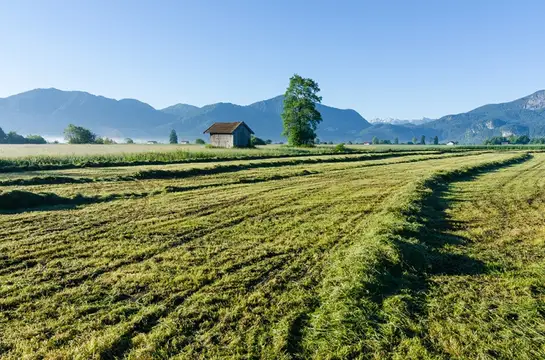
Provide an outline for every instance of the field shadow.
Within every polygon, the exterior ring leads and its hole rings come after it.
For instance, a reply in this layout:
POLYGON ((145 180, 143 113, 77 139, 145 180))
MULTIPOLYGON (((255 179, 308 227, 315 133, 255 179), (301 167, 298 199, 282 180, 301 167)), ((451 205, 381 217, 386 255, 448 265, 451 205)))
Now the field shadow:
POLYGON ((371 290, 371 298, 380 308, 377 330, 380 334, 388 324, 397 328, 394 339, 390 338, 387 351, 395 349, 405 338, 418 337, 431 353, 442 351, 426 340, 427 327, 421 322, 427 313, 427 296, 432 285, 431 278, 438 275, 457 276, 486 274, 497 270, 497 267, 491 269, 484 261, 465 255, 461 248, 471 244, 472 240, 452 233, 455 230, 469 226, 470 222, 462 222, 450 218, 446 210, 460 200, 454 198, 451 184, 473 180, 484 172, 477 172, 444 182, 438 181, 430 185, 431 193, 424 197, 416 206, 417 211, 410 210, 405 214, 410 222, 419 226, 407 226, 393 237, 393 241, 399 252, 401 259, 400 264, 391 265, 376 283, 376 287, 371 290), (404 305, 404 321, 391 325, 391 309, 388 300, 397 295, 404 305), (415 334, 415 328, 419 329, 415 334))
POLYGON ((73 197, 65 197, 52 193, 36 193, 18 190, 14 190, 0 194, 0 214, 12 214, 35 211, 56 211, 73 209, 79 206, 111 201, 123 198, 136 198, 148 196, 148 193, 112 194, 104 196, 86 196, 79 194, 73 197))
POLYGON ((418 215, 412 215, 411 222, 424 225, 411 230, 407 229, 397 233, 393 240, 395 246, 401 258, 400 264, 393 265, 385 272, 381 276, 371 290, 371 299, 380 304, 392 296, 403 294, 411 294, 411 302, 410 307, 416 317, 425 310, 425 295, 429 287, 429 277, 437 275, 471 275, 484 274, 488 271, 485 263, 455 251, 456 248, 469 244, 472 240, 450 233, 451 228, 461 225, 452 222, 447 216, 446 211, 450 205, 450 201, 443 196, 446 186, 439 186, 433 190, 432 195, 426 198, 420 205, 420 211, 418 215))

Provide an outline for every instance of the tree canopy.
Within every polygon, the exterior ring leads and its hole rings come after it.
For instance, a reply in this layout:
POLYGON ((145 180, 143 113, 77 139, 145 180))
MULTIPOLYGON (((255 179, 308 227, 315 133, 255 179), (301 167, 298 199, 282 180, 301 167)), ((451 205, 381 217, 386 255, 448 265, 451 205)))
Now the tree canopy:
POLYGON ((47 142, 42 136, 38 135, 27 135, 25 139, 26 141, 26 143, 33 144, 47 144, 47 142))
POLYGON ((95 143, 97 138, 96 134, 85 128, 71 124, 64 130, 64 136, 68 143, 73 144, 88 144, 95 143))
POLYGON ((296 74, 290 78, 289 85, 284 95, 284 108, 281 115, 283 122, 283 135, 288 138, 288 143, 293 146, 312 145, 315 143, 317 126, 322 120, 322 116, 316 109, 316 103, 321 103, 322 97, 317 95, 320 90, 319 86, 314 80, 302 77, 296 74))
POLYGON ((178 142, 178 137, 176 132, 173 128, 170 133, 169 139, 169 143, 172 144, 177 144, 178 142))

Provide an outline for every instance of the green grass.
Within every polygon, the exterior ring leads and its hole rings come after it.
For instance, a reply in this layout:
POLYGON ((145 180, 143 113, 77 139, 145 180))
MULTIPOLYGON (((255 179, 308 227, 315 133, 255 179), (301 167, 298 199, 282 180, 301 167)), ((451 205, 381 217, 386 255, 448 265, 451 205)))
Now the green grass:
MULTIPOLYGON (((179 146, 173 145, 169 148, 165 146, 158 147, 156 151, 152 151, 150 146, 146 146, 144 151, 137 151, 134 145, 104 145, 100 152, 93 149, 102 145, 87 145, 83 146, 69 145, 48 145, 36 146, 33 152, 28 152, 28 147, 20 148, 21 152, 17 152, 18 148, 14 145, 5 145, 9 151, 4 149, 3 153, 7 153, 11 156, 0 157, 0 172, 82 168, 89 167, 134 166, 152 164, 164 164, 242 159, 252 159, 329 154, 339 153, 332 147, 301 148, 281 147, 264 147, 252 149, 209 149, 199 146, 179 146), (89 149, 89 153, 85 153, 85 149, 89 149), (50 148, 58 149, 56 152, 50 148)), ((347 153, 354 150, 346 150, 347 153)))
POLYGON ((530 359, 545 358, 545 246, 545 182, 543 175, 545 168, 545 155, 536 153, 533 159, 520 165, 509 167, 451 184, 441 196, 445 222, 439 238, 442 244, 439 252, 460 260, 455 263, 436 265, 434 273, 429 275, 429 289, 425 299, 426 312, 416 319, 425 331, 420 335, 429 345, 428 355, 441 355, 445 358, 518 359, 530 359))
POLYGON ((178 163, 207 162, 293 157, 303 157, 315 155, 326 155, 356 153, 385 153, 414 151, 423 152, 449 152, 466 151, 461 149, 443 147, 437 148, 429 146, 415 147, 379 147, 349 146, 340 151, 334 146, 321 145, 314 147, 299 148, 273 145, 261 146, 251 149, 209 149, 202 146, 152 145, 56 145, 0 145, 0 173, 6 173, 18 171, 33 171, 63 169, 152 165, 162 165, 178 163))
POLYGON ((0 220, 0 357, 8 359, 71 358, 89 359, 212 358, 259 358, 282 359, 313 358, 507 358, 516 353, 542 358, 543 272, 540 255, 544 230, 542 179, 545 156, 511 152, 401 153, 392 154, 318 155, 294 159, 226 160, 217 163, 158 165, 45 171, 30 174, 14 173, 0 188, 0 209, 5 203, 0 220), (77 184, 36 180, 38 179, 90 179, 77 184), (488 303, 495 304, 497 313, 488 311, 488 303), (523 206, 527 218, 516 210, 523 206))

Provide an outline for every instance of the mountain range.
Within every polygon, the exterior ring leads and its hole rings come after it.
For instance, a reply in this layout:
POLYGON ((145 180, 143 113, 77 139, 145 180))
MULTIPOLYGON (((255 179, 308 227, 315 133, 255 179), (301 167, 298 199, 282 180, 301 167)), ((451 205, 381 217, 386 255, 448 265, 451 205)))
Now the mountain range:
MULTIPOLYGON (((79 91, 63 91, 55 89, 36 89, 27 92, 0 99, 0 126, 6 131, 14 130, 21 134, 39 134, 49 137, 61 137, 65 127, 71 123, 89 128, 99 135, 117 138, 131 137, 137 139, 166 141, 171 129, 175 129, 180 139, 191 140, 205 136, 201 133, 214 122, 245 121, 260 138, 282 141, 282 123, 280 115, 282 111, 283 95, 244 106, 228 103, 218 103, 199 107, 181 103, 162 109, 156 109, 145 103, 132 99, 116 100, 79 91)), ((349 141, 358 142, 369 141, 374 137, 392 140, 397 137, 402 143, 423 135, 429 138, 437 135, 441 141, 455 140, 461 143, 478 144, 490 137, 527 134, 531 137, 545 136, 545 89, 512 102, 486 105, 465 113, 445 116, 435 120, 425 118, 421 120, 375 119, 371 123, 354 110, 334 108, 317 103, 317 108, 324 120, 318 127, 318 136, 322 141, 345 142, 349 141)))
POLYGON ((427 118, 425 117, 421 119, 400 119, 388 117, 389 118, 375 118, 368 120, 371 124, 385 124, 404 125, 408 124, 419 125, 427 123, 435 120, 436 119, 427 118))

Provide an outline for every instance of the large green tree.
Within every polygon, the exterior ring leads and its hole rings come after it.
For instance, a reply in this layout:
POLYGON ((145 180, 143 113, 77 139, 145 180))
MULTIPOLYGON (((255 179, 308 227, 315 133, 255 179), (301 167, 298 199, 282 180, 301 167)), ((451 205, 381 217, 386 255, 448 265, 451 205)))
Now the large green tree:
POLYGON ((317 95, 320 90, 319 86, 314 80, 302 77, 296 74, 290 78, 289 85, 284 95, 284 107, 282 115, 283 125, 283 135, 288 138, 288 143, 293 146, 310 145, 314 145, 316 138, 316 130, 318 125, 322 120, 322 116, 316 109, 316 103, 321 103, 322 97, 317 95))
POLYGON ((6 141, 6 135, 2 128, 0 126, 0 143, 5 143, 6 141))
POLYGON ((90 144, 95 143, 97 135, 85 128, 71 124, 70 123, 64 131, 64 136, 68 143, 73 144, 90 144))
POLYGON ((170 144, 177 144, 178 142, 178 137, 176 132, 173 128, 170 133, 169 140, 170 144))

